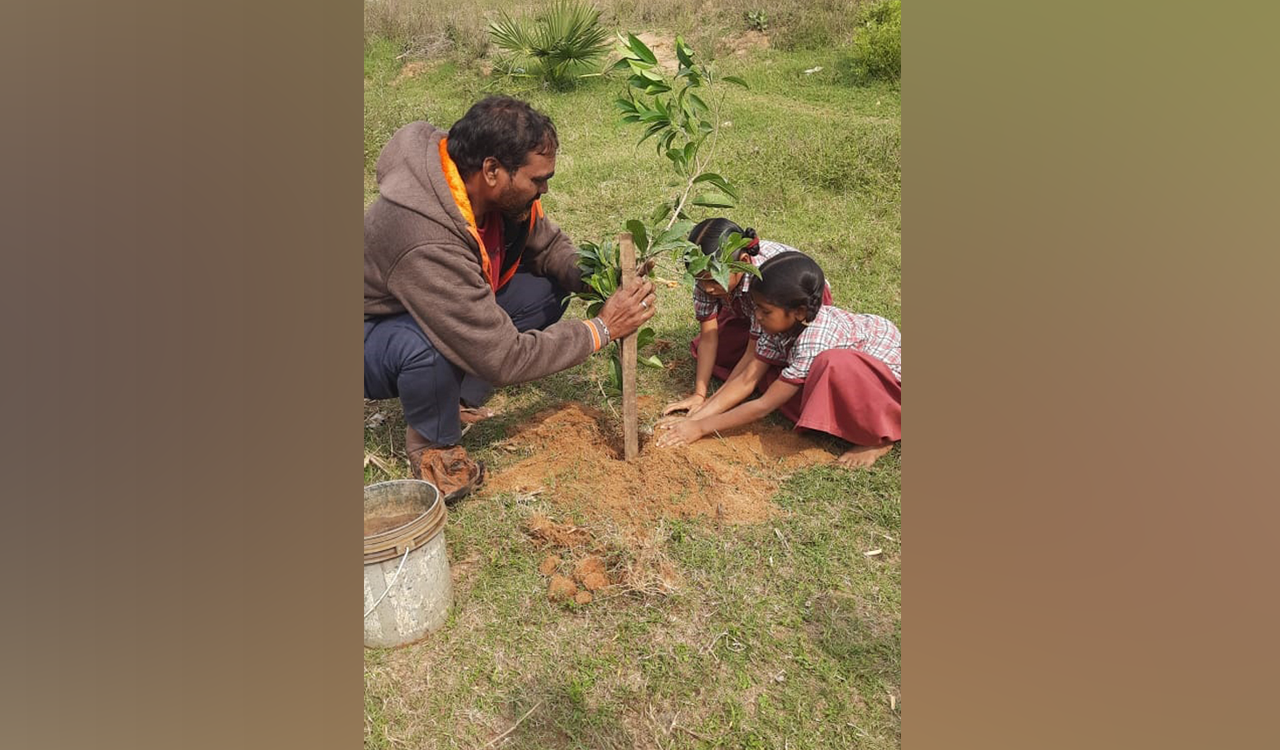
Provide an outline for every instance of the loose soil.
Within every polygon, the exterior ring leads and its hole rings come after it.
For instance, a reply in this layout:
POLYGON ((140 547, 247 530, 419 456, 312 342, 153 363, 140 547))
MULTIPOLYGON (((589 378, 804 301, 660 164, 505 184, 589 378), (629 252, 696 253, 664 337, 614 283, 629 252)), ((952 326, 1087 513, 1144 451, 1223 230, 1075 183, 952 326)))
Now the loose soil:
MULTIPOLYGON (((728 523, 759 523, 783 512, 771 500, 781 480, 798 468, 831 461, 836 455, 812 438, 777 425, 756 423, 679 448, 657 448, 644 424, 654 421, 661 406, 642 400, 640 453, 633 462, 621 461, 621 430, 619 421, 600 411, 574 401, 540 414, 505 441, 505 447, 529 454, 514 464, 491 471, 486 492, 544 492, 542 498, 588 522, 606 519, 625 529, 641 531, 661 519, 705 519, 728 523), (642 411, 653 412, 647 420, 642 411)), ((531 523, 531 532, 563 548, 587 546, 591 536, 583 529, 546 523, 535 529, 536 521, 531 523)))

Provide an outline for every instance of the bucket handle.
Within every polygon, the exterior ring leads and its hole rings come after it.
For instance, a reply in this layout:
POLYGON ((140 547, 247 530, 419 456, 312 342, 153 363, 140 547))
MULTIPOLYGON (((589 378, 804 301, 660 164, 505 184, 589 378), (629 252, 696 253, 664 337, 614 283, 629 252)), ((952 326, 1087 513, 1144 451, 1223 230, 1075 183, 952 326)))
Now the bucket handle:
POLYGON ((403 568, 412 547, 406 545, 406 549, 404 554, 397 569, 388 583, 387 587, 365 614, 363 619, 367 619, 377 608, 383 599, 392 588, 403 568))

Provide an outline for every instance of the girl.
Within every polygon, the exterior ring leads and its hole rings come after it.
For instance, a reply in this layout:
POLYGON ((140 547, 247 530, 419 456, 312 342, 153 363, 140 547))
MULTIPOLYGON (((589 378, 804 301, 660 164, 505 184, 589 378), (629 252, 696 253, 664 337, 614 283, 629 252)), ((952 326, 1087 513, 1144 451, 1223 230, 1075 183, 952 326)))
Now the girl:
POLYGON ((879 316, 851 313, 822 302, 825 278, 818 264, 799 251, 777 255, 759 266, 763 277, 752 282, 749 291, 753 304, 752 335, 757 336, 754 356, 690 417, 659 422, 658 446, 687 445, 710 433, 748 424, 787 404, 794 407, 796 427, 823 431, 855 444, 836 460, 847 467, 869 466, 901 439, 901 332, 889 321, 879 316), (750 402, 745 400, 763 380, 763 396, 750 402), (769 364, 782 365, 779 375, 769 378, 769 364))
MULTIPOLYGON (((725 382, 753 360, 754 348, 750 333, 752 328, 753 304, 749 291, 754 278, 746 272, 734 272, 729 275, 728 289, 712 279, 710 272, 705 271, 697 277, 693 297, 695 318, 700 322, 700 334, 693 339, 690 348, 697 362, 693 394, 664 407, 662 414, 667 415, 677 411, 687 411, 691 418, 705 402, 712 374, 725 382)), ((688 239, 699 246, 705 255, 717 257, 723 244, 730 234, 736 233, 752 241, 739 254, 736 260, 758 266, 779 254, 796 252, 795 248, 780 243, 760 240, 753 228, 743 229, 728 218, 710 218, 696 224, 688 239)), ((822 304, 832 304, 830 288, 823 284, 822 304)), ((781 367, 771 365, 771 373, 775 379, 781 367)), ((783 412, 795 420, 799 413, 789 414, 786 408, 783 412)))

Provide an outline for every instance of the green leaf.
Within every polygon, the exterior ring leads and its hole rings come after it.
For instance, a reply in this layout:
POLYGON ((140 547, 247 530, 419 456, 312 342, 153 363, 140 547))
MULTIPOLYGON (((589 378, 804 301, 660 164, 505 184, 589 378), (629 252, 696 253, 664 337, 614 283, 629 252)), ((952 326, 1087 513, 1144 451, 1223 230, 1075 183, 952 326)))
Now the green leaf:
POLYGON ((699 175, 693 180, 693 184, 708 182, 718 189, 736 200, 740 199, 740 195, 737 190, 720 175, 715 173, 706 172, 699 175))
POLYGON ((687 166, 683 150, 675 148, 668 148, 665 155, 672 163, 678 172, 682 173, 686 170, 687 166))
POLYGON ((597 316, 605 303, 602 301, 594 301, 587 308, 586 314, 588 318, 597 316))
POLYGON ((637 359, 638 363, 653 368, 660 369, 664 366, 662 362, 655 354, 648 357, 638 357, 637 359))
POLYGON ((703 100, 694 93, 689 93, 688 99, 695 113, 698 117, 702 117, 710 111, 709 108, 703 100))
POLYGON ((757 278, 762 278, 762 274, 756 265, 749 263, 745 263, 738 261, 730 261, 727 265, 731 272, 749 273, 757 278))
POLYGON ((650 125, 643 137, 638 141, 637 146, 649 138, 664 130, 667 126, 667 122, 659 122, 650 125))
POLYGON ((657 207, 651 216, 651 223, 656 225, 665 220, 670 215, 672 208, 672 203, 664 202, 657 207))
POLYGON ((724 76, 722 80, 742 87, 749 90, 750 88, 746 81, 739 77, 735 76, 724 76))
MULTIPOLYGON (((692 222, 676 222, 669 228, 664 231, 654 242, 655 245, 666 245, 675 242, 686 242, 685 238, 692 229, 693 225, 692 222)), ((664 219, 670 212, 670 204, 664 204, 666 209, 664 219)), ((653 222, 657 224, 660 219, 653 222)))
POLYGON ((635 77, 639 77, 651 82, 660 83, 664 81, 663 77, 658 73, 654 72, 649 65, 641 63, 635 63, 634 61, 630 63, 630 67, 635 77))
POLYGON ((692 69, 694 65, 693 59, 694 51, 686 45, 680 37, 677 37, 675 41, 675 48, 679 64, 682 68, 692 69))
POLYGON ((688 271, 695 276, 705 272, 713 257, 698 252, 697 256, 688 264, 688 271))
POLYGON ((627 47, 636 57, 648 63, 656 65, 657 61, 656 57, 652 51, 637 37, 633 34, 628 33, 627 47))
POLYGON ((709 193, 700 194, 691 204, 695 206, 710 208, 731 208, 736 205, 734 200, 727 196, 709 193))
POLYGON ((610 369, 609 386, 612 391, 620 392, 622 387, 622 365, 619 356, 610 357, 610 369))
POLYGON ((638 250, 643 253, 649 246, 646 230, 643 224, 637 220, 628 220, 625 224, 627 230, 632 236, 633 242, 638 250))
POLYGON ((656 337, 656 334, 653 328, 647 326, 640 329, 637 334, 637 347, 642 348, 651 344, 652 344, 656 337))

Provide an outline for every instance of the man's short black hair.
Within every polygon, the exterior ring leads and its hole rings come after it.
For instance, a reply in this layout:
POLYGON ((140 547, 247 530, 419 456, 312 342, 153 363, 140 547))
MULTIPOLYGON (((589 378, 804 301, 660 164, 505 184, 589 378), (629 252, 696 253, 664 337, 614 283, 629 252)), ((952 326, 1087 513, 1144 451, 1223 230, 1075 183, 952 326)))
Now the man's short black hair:
POLYGON ((473 105, 463 117, 455 123, 449 131, 447 149, 460 174, 464 179, 480 170, 485 158, 492 156, 508 171, 514 172, 524 165, 530 152, 545 153, 558 147, 558 137, 554 126, 550 119, 525 102, 511 97, 497 95, 487 97, 473 105))

